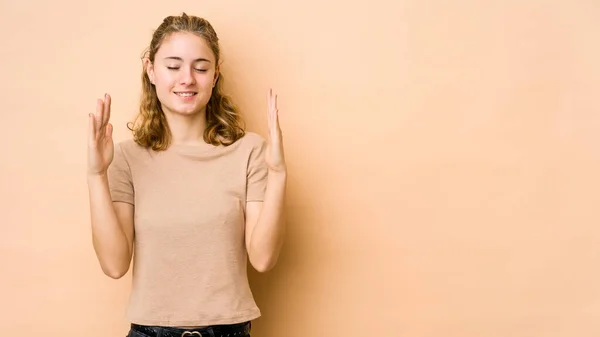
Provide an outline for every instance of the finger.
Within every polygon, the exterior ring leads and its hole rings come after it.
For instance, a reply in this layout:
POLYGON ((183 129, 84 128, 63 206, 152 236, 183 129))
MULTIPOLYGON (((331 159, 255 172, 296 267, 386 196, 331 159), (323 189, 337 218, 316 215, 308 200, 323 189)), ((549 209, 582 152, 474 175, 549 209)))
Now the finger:
POLYGON ((103 126, 102 122, 104 107, 104 102, 100 99, 98 99, 97 102, 95 118, 94 124, 95 126, 95 135, 97 136, 101 134, 100 131, 102 130, 103 126))
POLYGON ((94 115, 95 114, 91 113, 88 116, 88 126, 89 142, 93 144, 95 142, 96 138, 96 133, 95 124, 94 115))
POLYGON ((273 93, 273 91, 274 90, 270 89, 269 96, 269 103, 270 109, 274 110, 277 109, 277 95, 273 93))
POLYGON ((105 134, 106 138, 110 140, 112 136, 113 132, 113 127, 111 123, 108 123, 106 127, 105 134))
POLYGON ((277 123, 278 119, 278 110, 277 103, 278 95, 276 94, 275 93, 272 97, 272 118, 274 123, 277 123))
POLYGON ((267 93, 267 112, 267 118, 269 129, 271 129, 272 123, 272 112, 271 114, 272 108, 271 104, 272 98, 272 90, 270 89, 267 93))
POLYGON ((278 97, 279 96, 275 95, 274 100, 274 116, 275 122, 279 123, 278 122, 278 112, 277 101, 278 97))
POLYGON ((104 115, 103 116, 102 125, 105 126, 108 122, 110 118, 111 103, 111 99, 110 95, 106 94, 105 93, 104 102, 104 107, 103 111, 104 115))

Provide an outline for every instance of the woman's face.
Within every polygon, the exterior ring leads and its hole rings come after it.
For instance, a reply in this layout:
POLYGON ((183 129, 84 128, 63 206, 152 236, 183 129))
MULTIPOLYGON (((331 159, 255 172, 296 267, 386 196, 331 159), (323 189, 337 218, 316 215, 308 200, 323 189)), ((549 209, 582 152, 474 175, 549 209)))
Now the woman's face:
POLYGON ((155 55, 153 64, 148 62, 147 72, 151 81, 155 86, 158 98, 165 113, 188 115, 192 115, 205 112, 205 108, 209 100, 218 76, 218 71, 214 54, 209 46, 203 38, 192 33, 177 32, 170 35, 165 38, 155 55))

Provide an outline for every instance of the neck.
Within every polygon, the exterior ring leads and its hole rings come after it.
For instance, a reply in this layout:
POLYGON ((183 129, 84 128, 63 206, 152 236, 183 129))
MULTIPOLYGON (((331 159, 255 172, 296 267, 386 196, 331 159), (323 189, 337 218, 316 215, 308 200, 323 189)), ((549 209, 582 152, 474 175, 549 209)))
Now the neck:
POLYGON ((206 128, 206 123, 205 110, 191 115, 182 115, 165 111, 165 115, 172 137, 172 143, 178 145, 185 145, 204 144, 203 135, 206 128))

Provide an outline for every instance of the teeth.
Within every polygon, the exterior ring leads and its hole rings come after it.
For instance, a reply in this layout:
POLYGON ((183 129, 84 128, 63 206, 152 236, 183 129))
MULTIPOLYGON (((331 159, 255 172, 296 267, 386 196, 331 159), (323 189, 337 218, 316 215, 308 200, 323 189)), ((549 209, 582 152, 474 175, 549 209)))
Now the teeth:
POLYGON ((195 93, 177 93, 177 95, 181 96, 188 97, 195 95, 195 93))

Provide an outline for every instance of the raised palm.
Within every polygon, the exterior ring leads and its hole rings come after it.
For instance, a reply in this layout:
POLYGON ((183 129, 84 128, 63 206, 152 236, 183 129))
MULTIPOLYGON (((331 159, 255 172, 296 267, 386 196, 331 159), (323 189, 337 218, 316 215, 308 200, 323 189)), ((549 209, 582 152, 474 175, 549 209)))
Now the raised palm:
POLYGON ((267 94, 267 115, 269 134, 265 159, 269 170, 277 172, 286 172, 286 165, 285 161, 281 128, 280 128, 277 104, 277 95, 274 95, 271 88, 267 94))
POLYGON ((100 99, 97 102, 96 113, 90 113, 89 117, 88 158, 88 174, 100 175, 106 173, 113 159, 114 153, 114 143, 112 137, 113 126, 109 123, 110 115, 110 111, 111 97, 106 93, 104 100, 100 99))

